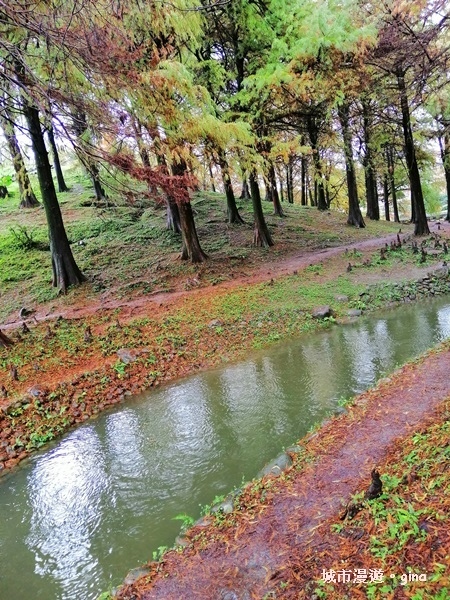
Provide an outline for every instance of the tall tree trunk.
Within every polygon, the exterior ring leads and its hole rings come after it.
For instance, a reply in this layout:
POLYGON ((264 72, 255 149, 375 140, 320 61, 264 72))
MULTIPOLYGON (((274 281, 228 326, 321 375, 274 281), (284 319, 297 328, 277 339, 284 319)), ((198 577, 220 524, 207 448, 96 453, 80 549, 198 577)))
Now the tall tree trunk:
POLYGON ((150 167, 150 159, 147 147, 144 141, 141 123, 134 117, 132 117, 131 120, 133 130, 139 155, 141 159, 142 164, 146 167, 150 167))
POLYGON ((450 123, 445 122, 444 125, 446 129, 445 130, 442 136, 438 136, 442 160, 445 176, 446 185, 447 201, 447 214, 445 220, 450 221, 450 128, 450 123))
POLYGON ((293 158, 290 154, 286 168, 286 177, 287 193, 288 203, 293 204, 294 202, 293 176, 293 158))
POLYGON ((6 92, 1 98, 0 121, 1 126, 7 143, 19 189, 20 201, 19 208, 33 208, 40 205, 33 191, 32 187, 25 164, 15 132, 11 113, 7 104, 8 100, 6 92))
POLYGON ((397 81, 401 107, 402 117, 402 124, 404 136, 405 150, 405 154, 411 189, 412 204, 415 226, 414 234, 419 236, 430 234, 426 213, 418 165, 416 155, 412 130, 411 123, 409 106, 405 81, 403 72, 397 72, 397 81))
POLYGON ((284 183, 282 171, 280 171, 280 167, 277 167, 277 171, 278 179, 280 183, 280 198, 281 202, 284 202, 285 200, 284 189, 284 183))
POLYGON ((285 216, 281 205, 277 187, 276 177, 275 172, 275 168, 271 162, 268 169, 268 181, 271 197, 273 203, 274 209, 274 213, 276 216, 283 217, 285 216))
POLYGON ((315 184, 317 184, 317 192, 315 200, 318 210, 327 210, 327 206, 323 176, 322 162, 321 161, 318 144, 319 131, 315 117, 310 115, 306 120, 307 128, 312 150, 312 154, 315 173, 315 184))
POLYGON ((100 180, 99 173, 99 168, 97 163, 93 161, 90 161, 88 167, 89 173, 91 177, 93 184, 94 191, 96 200, 100 201, 105 200, 107 196, 103 187, 100 180))
POLYGON ((83 164, 91 178, 93 185, 96 200, 100 201, 106 199, 106 194, 99 177, 99 166, 92 156, 88 148, 86 148, 86 143, 83 139, 84 134, 88 131, 88 126, 85 113, 79 110, 72 110, 72 117, 73 127, 78 139, 80 146, 77 151, 77 154, 80 161, 83 164))
POLYGON ((307 206, 308 193, 307 184, 307 175, 308 163, 306 155, 302 155, 301 158, 301 206, 307 206))
POLYGON ((211 162, 208 162, 209 172, 211 187, 212 191, 215 193, 216 191, 214 177, 213 171, 211 162))
POLYGON ((363 125, 365 149, 365 154, 363 162, 365 176, 366 198, 367 208, 366 217, 372 220, 379 220, 380 218, 376 180, 376 172, 373 157, 373 152, 371 144, 371 138, 372 116, 370 108, 367 102, 363 102, 363 125))
POLYGON ((240 196, 240 199, 244 199, 247 200, 251 198, 247 178, 244 174, 242 182, 242 188, 240 196))
MULTIPOLYGON (((188 260, 192 263, 197 263, 204 262, 208 257, 201 247, 196 230, 194 217, 190 201, 181 201, 177 203, 180 220, 180 224, 182 237, 182 243, 181 260, 188 260)), ((186 172, 187 168, 185 161, 181 161, 172 165, 172 173, 176 176, 181 176, 186 172)))
POLYGON ((353 157, 351 133, 349 125, 349 105, 345 101, 339 108, 339 117, 341 125, 343 137, 348 195, 349 205, 347 223, 357 227, 365 227, 359 204, 356 177, 353 157))
POLYGON ((324 176, 325 180, 325 195, 327 207, 329 209, 331 204, 330 189, 330 173, 326 172, 324 176))
POLYGON ((264 180, 265 192, 265 196, 264 200, 267 202, 272 202, 272 192, 269 184, 267 180, 265 178, 264 180))
POLYGON ((268 228, 264 218, 259 188, 255 172, 251 171, 249 174, 249 179, 252 202, 254 217, 254 231, 253 244, 258 247, 269 247, 274 244, 268 228))
POLYGON ((52 153, 54 170, 57 178, 58 185, 58 189, 60 193, 64 192, 69 191, 69 189, 65 182, 60 160, 58 151, 55 140, 53 127, 50 120, 49 125, 47 129, 47 135, 51 149, 52 153))
POLYGON ((244 222, 240 215, 236 204, 234 192, 229 171, 229 167, 226 159, 225 154, 221 149, 218 153, 219 164, 227 202, 227 217, 228 223, 232 224, 234 223, 243 224, 244 222))
POLYGON ((386 150, 387 160, 387 164, 388 168, 387 172, 392 199, 392 204, 394 216, 394 222, 400 223, 396 190, 395 177, 395 169, 394 150, 392 146, 388 146, 386 150))
POLYGON ((51 168, 45 144, 40 122, 38 110, 30 104, 26 98, 22 98, 23 113, 26 120, 35 158, 37 173, 47 219, 52 261, 53 279, 53 286, 57 287, 64 294, 69 286, 81 284, 85 279, 75 261, 67 238, 52 176, 51 168))
POLYGON ((388 174, 386 173, 384 174, 383 183, 384 207, 385 215, 385 219, 386 221, 390 221, 390 216, 389 195, 389 185, 388 174))

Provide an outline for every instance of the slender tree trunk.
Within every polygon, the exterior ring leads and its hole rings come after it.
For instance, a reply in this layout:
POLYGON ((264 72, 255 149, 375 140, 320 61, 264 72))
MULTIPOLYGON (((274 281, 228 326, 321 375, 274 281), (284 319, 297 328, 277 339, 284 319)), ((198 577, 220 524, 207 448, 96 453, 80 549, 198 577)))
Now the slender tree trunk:
POLYGON ((242 182, 242 188, 240 196, 240 199, 244 199, 246 200, 250 199, 250 192, 247 178, 244 174, 242 182))
POLYGON ((211 188, 214 193, 216 192, 214 177, 212 166, 211 162, 208 163, 210 179, 211 184, 211 188))
POLYGON ((378 198, 378 193, 375 174, 373 170, 370 166, 364 166, 365 176, 366 197, 367 207, 366 217, 373 220, 379 220, 380 216, 378 198))
POLYGON ((324 185, 322 164, 320 156, 318 144, 319 130, 316 122, 316 118, 312 116, 308 116, 306 120, 309 138, 311 144, 313 161, 315 173, 315 183, 317 184, 317 188, 315 188, 317 192, 315 200, 318 210, 327 210, 327 206, 324 185))
POLYGON ((371 137, 372 117, 369 105, 365 102, 363 102, 363 125, 365 149, 365 154, 363 162, 365 176, 366 198, 367 208, 366 217, 372 220, 379 220, 380 218, 376 180, 376 172, 373 157, 373 152, 371 144, 371 137))
POLYGON ((272 163, 270 163, 268 171, 268 180, 271 197, 273 203, 274 209, 274 214, 280 217, 284 217, 285 216, 282 208, 278 192, 275 171, 275 169, 272 163))
POLYGON ((293 157, 289 156, 288 162, 286 166, 286 175, 287 193, 288 203, 293 204, 294 202, 293 176, 293 157))
POLYGON ((52 261, 53 279, 53 286, 57 287, 64 294, 69 286, 79 284, 85 280, 75 261, 67 238, 52 176, 50 164, 41 127, 38 110, 29 104, 26 99, 22 98, 23 113, 26 120, 35 158, 36 166, 42 197, 47 219, 52 261))
POLYGON ((1 98, 2 104, 0 112, 0 123, 7 143, 13 166, 17 183, 18 182, 20 199, 19 208, 33 208, 40 205, 33 191, 32 187, 25 164, 15 132, 11 113, 7 104, 7 99, 6 95, 1 98))
POLYGON ((273 241, 264 218, 259 188, 255 172, 251 171, 249 175, 249 179, 254 217, 254 230, 253 245, 260 247, 269 247, 273 245, 273 241))
POLYGON ((150 167, 150 159, 147 147, 144 141, 141 123, 134 117, 131 117, 132 126, 137 147, 139 155, 141 159, 142 164, 146 167, 150 167))
POLYGON ((308 191, 307 188, 307 173, 308 165, 307 158, 304 154, 301 157, 301 206, 307 206, 308 191))
POLYGON ((405 154, 411 189, 412 203, 415 227, 414 233, 419 236, 430 234, 426 213, 418 165, 416 155, 412 130, 411 125, 410 113, 404 74, 399 72, 397 75, 397 81, 401 107, 405 149, 405 154))
POLYGON ((394 151, 392 146, 388 146, 386 150, 388 171, 387 172, 392 199, 392 204, 394 216, 394 222, 400 223, 396 190, 395 177, 395 170, 394 151))
POLYGON ((349 205, 347 224, 358 227, 365 227, 359 204, 356 177, 353 157, 351 133, 349 126, 349 106, 346 102, 339 107, 339 117, 342 129, 344 148, 349 205))
POLYGON ((326 172, 324 176, 325 180, 325 195, 327 208, 329 209, 331 204, 330 191, 330 174, 326 172))
MULTIPOLYGON (((201 247, 196 230, 194 217, 190 201, 181 201, 177 203, 179 215, 182 238, 182 243, 181 260, 188 260, 192 263, 197 263, 204 262, 208 257, 201 247)), ((187 164, 183 161, 172 165, 172 173, 176 176, 181 176, 187 171, 187 164)))
POLYGON ((104 189, 101 184, 99 176, 99 167, 97 163, 90 154, 88 149, 85 148, 86 144, 82 137, 88 129, 88 127, 85 112, 72 110, 72 115, 73 127, 78 139, 80 146, 77 153, 79 159, 86 169, 91 178, 93 185, 96 200, 98 201, 105 200, 107 197, 104 189))
POLYGON ((449 126, 450 128, 450 123, 444 123, 446 128, 443 135, 438 137, 441 152, 441 156, 445 175, 446 186, 447 200, 447 214, 445 220, 450 221, 450 133, 449 126))
POLYGON ((388 174, 386 173, 384 174, 383 183, 384 205, 385 215, 385 219, 386 221, 390 221, 390 217, 389 196, 389 187, 388 174))
POLYGON ((89 171, 93 184, 94 191, 96 200, 98 201, 105 200, 107 197, 104 189, 101 183, 99 175, 99 168, 97 164, 92 161, 88 167, 89 171))
POLYGON ((264 200, 267 202, 272 202, 272 192, 268 183, 267 180, 264 180, 265 192, 265 196, 264 200))
POLYGON ((227 217, 228 223, 232 224, 234 223, 243 224, 244 222, 240 215, 237 207, 233 188, 229 171, 229 167, 224 152, 219 150, 219 164, 227 202, 227 217))
POLYGON ((58 185, 58 189, 60 193, 64 192, 69 191, 69 189, 65 182, 60 160, 59 155, 56 144, 53 127, 51 121, 47 129, 47 135, 50 145, 52 153, 54 170, 57 178, 58 185))
POLYGON ((280 198, 281 202, 284 202, 285 200, 284 189, 284 184, 282 172, 278 166, 277 171, 277 173, 280 184, 280 198))

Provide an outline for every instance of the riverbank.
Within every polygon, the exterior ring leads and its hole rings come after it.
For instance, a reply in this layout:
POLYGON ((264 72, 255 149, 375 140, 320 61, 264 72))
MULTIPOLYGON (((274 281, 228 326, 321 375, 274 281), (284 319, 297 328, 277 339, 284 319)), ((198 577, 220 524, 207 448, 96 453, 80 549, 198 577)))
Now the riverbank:
POLYGON ((288 256, 281 261, 268 263, 267 270, 255 269, 250 275, 213 286, 168 294, 142 297, 112 306, 101 306, 94 303, 70 305, 70 298, 61 300, 58 312, 44 307, 19 319, 8 318, 5 330, 15 345, 0 349, 3 368, 2 384, 3 396, 0 400, 0 473, 6 473, 31 452, 108 407, 123 401, 127 396, 193 372, 240 358, 252 349, 263 348, 284 338, 321 328, 383 306, 443 292, 447 288, 448 272, 441 266, 446 256, 441 244, 446 240, 446 228, 423 242, 428 251, 423 265, 413 251, 410 234, 395 235, 379 240, 366 240, 344 247, 288 256), (316 309, 325 305, 331 309, 320 316, 315 314, 316 309))
MULTIPOLYGON (((0 350, 2 362, 2 384, 7 391, 0 400, 0 474, 7 473, 32 452, 77 424, 87 420, 113 404, 122 402, 130 395, 190 373, 241 358, 254 349, 264 348, 286 338, 325 327, 383 307, 442 293, 449 280, 444 265, 449 234, 447 224, 433 223, 434 234, 422 241, 426 257, 414 251, 411 234, 407 230, 377 239, 354 241, 339 247, 291 252, 281 257, 267 254, 265 264, 255 265, 244 274, 237 269, 234 276, 210 285, 190 279, 179 283, 174 291, 123 299, 83 297, 83 290, 35 308, 35 312, 18 317, 10 314, 3 329, 15 345, 0 350), (316 309, 325 305, 332 309, 318 318, 313 316, 316 309)), ((126 592, 137 597, 147 592, 140 582, 138 587, 126 592)), ((246 507, 259 511, 262 502, 253 500, 246 507)), ((205 538, 195 545, 194 553, 203 547, 205 538)), ((272 485, 261 487, 265 495, 272 485)))
POLYGON ((192 598, 212 599, 281 598, 285 599, 402 598, 445 599, 449 595, 450 539, 449 515, 450 493, 448 473, 450 418, 450 386, 447 375, 450 358, 450 344, 446 343, 426 356, 405 366, 372 389, 352 400, 347 407, 348 413, 332 419, 288 451, 293 463, 279 477, 269 476, 249 482, 234 498, 232 511, 216 512, 186 533, 183 545, 164 554, 162 560, 144 565, 137 581, 124 586, 115 597, 121 600, 140 600, 192 598), (382 493, 375 493, 371 473, 381 473, 382 493))
POLYGON ((409 235, 403 236, 402 247, 395 248, 399 235, 383 240, 363 241, 345 248, 334 248, 311 255, 291 256, 263 273, 255 270, 250 277, 209 287, 172 294, 144 297, 107 308, 91 304, 63 307, 56 313, 43 308, 14 322, 10 319, 5 331, 15 345, 0 349, 3 370, 0 406, 0 473, 6 473, 31 452, 57 437, 69 428, 94 416, 109 406, 122 402, 127 396, 196 371, 241 358, 254 349, 263 348, 284 338, 331 325, 336 321, 400 301, 411 301, 423 295, 441 293, 446 290, 448 274, 441 266, 445 255, 441 247, 435 248, 435 236, 423 241, 428 250, 425 264, 421 265, 413 251, 409 235), (410 281, 412 276, 429 282, 420 288, 398 287, 397 280, 410 281), (315 310, 324 305, 331 309, 315 319, 315 310))
MULTIPOLYGON (((348 415, 332 419, 288 452, 293 464, 279 478, 267 477, 255 480, 234 496, 232 504, 225 499, 226 512, 215 512, 188 531, 176 549, 130 573, 126 585, 113 597, 122 600, 140 600, 180 598, 230 599, 253 598, 327 598, 331 600, 350 597, 373 598, 447 598, 449 594, 450 540, 447 514, 450 501, 450 490, 445 472, 448 464, 448 433, 450 429, 450 386, 446 374, 450 360, 450 346, 446 343, 383 381, 375 388, 351 401, 348 415), (370 502, 365 499, 371 483, 370 471, 376 468, 381 474, 384 493, 370 502)), ((438 281, 449 274, 443 265, 419 279, 373 286, 360 295, 359 306, 371 309, 376 298, 388 304, 406 302, 445 290, 448 283, 438 281)))

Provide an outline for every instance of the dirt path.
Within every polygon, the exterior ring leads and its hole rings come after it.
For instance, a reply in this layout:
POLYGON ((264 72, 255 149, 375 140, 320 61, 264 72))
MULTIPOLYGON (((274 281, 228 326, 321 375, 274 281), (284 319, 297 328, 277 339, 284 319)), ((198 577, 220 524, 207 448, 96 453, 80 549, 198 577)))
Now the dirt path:
MULTIPOLYGON (((33 314, 37 321, 53 320, 61 315, 68 319, 78 319, 106 311, 119 310, 122 319, 135 317, 145 313, 152 312, 161 307, 166 307, 175 303, 188 294, 191 298, 203 294, 211 287, 199 287, 187 291, 178 284, 177 290, 156 292, 131 300, 119 300, 113 297, 114 293, 111 289, 107 296, 101 297, 97 300, 87 299, 71 305, 61 306, 56 312, 52 305, 43 305, 33 314)), ((397 240, 397 236, 393 234, 382 238, 376 238, 341 246, 324 249, 296 252, 289 256, 274 260, 266 263, 261 267, 251 268, 243 275, 238 274, 229 281, 222 282, 214 286, 215 294, 241 286, 249 285, 291 274, 296 270, 301 270, 311 265, 320 263, 343 254, 347 251, 374 251, 385 245, 397 240)), ((443 234, 450 232, 450 223, 444 222, 440 224, 433 222, 430 226, 430 232, 439 232, 443 234)), ((18 326, 23 320, 17 315, 12 315, 1 327, 6 330, 12 329, 18 326)), ((399 235, 404 240, 410 239, 410 235, 399 235)))
MULTIPOLYGON (((151 588, 143 585, 128 589, 123 598, 174 600, 188 599, 217 600, 243 600, 284 597, 277 587, 277 595, 265 595, 272 593, 288 565, 294 563, 301 565, 303 552, 307 549, 310 554, 326 545, 330 527, 325 528, 326 520, 338 514, 356 490, 368 489, 371 471, 387 454, 394 441, 410 432, 443 401, 450 396, 450 382, 448 375, 450 351, 432 354, 420 364, 408 365, 390 379, 360 396, 348 415, 340 418, 327 425, 305 445, 315 445, 319 451, 316 465, 309 465, 281 490, 260 516, 240 520, 223 541, 215 542, 213 538, 204 550, 187 552, 187 558, 182 559, 174 551, 168 555, 151 588)), ((296 594, 285 597, 305 598, 300 581, 296 594)), ((320 573, 311 573, 311 577, 320 577, 320 573)))

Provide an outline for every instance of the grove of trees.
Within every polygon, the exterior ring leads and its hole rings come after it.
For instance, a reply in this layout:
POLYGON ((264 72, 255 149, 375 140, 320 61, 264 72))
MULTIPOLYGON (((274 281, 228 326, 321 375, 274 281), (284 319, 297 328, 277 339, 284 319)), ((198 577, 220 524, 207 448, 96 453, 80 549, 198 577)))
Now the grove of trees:
POLYGON ((365 227, 365 219, 379 220, 382 199, 385 218, 399 221, 398 186, 410 190, 410 215, 417 236, 429 233, 422 178, 423 169, 435 166, 435 147, 450 197, 449 5, 446 0, 386 0, 377 3, 358 0, 55 0, 0 0, 0 125, 15 169, 23 209, 38 205, 28 177, 17 134, 25 132, 32 143, 41 196, 48 224, 54 284, 62 291, 85 280, 73 257, 64 228, 44 133, 51 151, 59 193, 67 190, 54 136, 70 144, 89 176, 99 201, 108 195, 101 173, 122 173, 141 182, 148 195, 166 203, 167 226, 181 235, 182 258, 198 263, 207 259, 196 230, 190 198, 205 171, 224 187, 228 220, 238 228, 242 222, 236 203, 236 195, 250 196, 254 214, 253 244, 271 247, 275 242, 265 222, 262 204, 264 197, 272 203, 275 215, 283 218, 283 201, 313 205, 319 210, 345 209, 349 226, 365 227))

